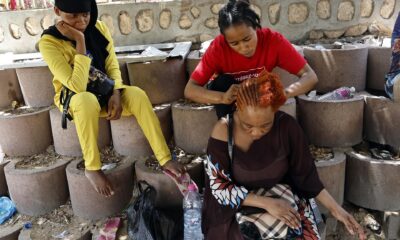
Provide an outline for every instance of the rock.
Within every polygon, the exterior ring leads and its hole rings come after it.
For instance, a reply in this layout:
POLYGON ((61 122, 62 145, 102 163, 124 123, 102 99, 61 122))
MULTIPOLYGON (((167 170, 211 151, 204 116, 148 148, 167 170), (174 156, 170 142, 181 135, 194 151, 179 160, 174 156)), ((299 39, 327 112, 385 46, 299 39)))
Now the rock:
POLYGON ((348 28, 345 33, 344 35, 347 37, 352 36, 360 36, 364 34, 368 29, 368 25, 364 24, 360 24, 348 28))
POLYGON ((200 37, 200 42, 204 42, 209 40, 214 39, 214 37, 208 34, 200 34, 199 39, 200 37))
POLYGON ((311 31, 310 31, 309 35, 309 39, 316 40, 323 38, 324 34, 324 32, 320 30, 313 30, 311 31))
POLYGON ((128 12, 124 11, 121 11, 118 18, 119 18, 119 27, 121 34, 126 35, 130 34, 132 31, 132 21, 131 17, 130 17, 128 12))
POLYGON ((217 15, 222 7, 225 5, 223 4, 213 4, 211 7, 211 11, 212 13, 217 15))
POLYGON ((4 35, 4 30, 1 26, 0 29, 0 43, 4 41, 5 36, 4 35))
POLYGON ((114 24, 113 23, 113 19, 111 15, 107 14, 103 14, 102 16, 101 14, 100 20, 104 22, 108 28, 111 35, 113 36, 115 32, 114 24))
POLYGON ((165 29, 169 28, 170 25, 172 20, 172 14, 171 10, 167 9, 164 9, 160 14, 159 19, 160 28, 165 29))
POLYGON ((317 16, 321 19, 329 19, 331 16, 331 5, 329 0, 322 0, 317 3, 317 16))
POLYGON ((201 10, 200 9, 196 7, 192 7, 190 10, 191 14, 192 14, 193 18, 197 19, 200 15, 201 14, 201 10))
POLYGON ((153 10, 149 9, 142 9, 144 10, 140 10, 136 16, 136 26, 139 31, 143 33, 148 32, 153 28, 154 22, 154 15, 153 10))
POLYGON ((326 30, 328 31, 324 31, 324 34, 327 38, 332 39, 336 39, 341 37, 345 32, 345 30, 326 30))
POLYGON ((294 24, 299 24, 305 22, 307 19, 309 14, 308 5, 305 3, 293 3, 289 5, 288 16, 289 23, 294 24))
POLYGON ((252 4, 251 3, 250 7, 261 19, 262 13, 260 7, 256 5, 252 4))
POLYGON ((179 27, 182 29, 188 29, 192 26, 192 22, 188 15, 184 14, 180 17, 179 22, 179 27))
POLYGON ((9 29, 13 38, 18 39, 20 39, 22 35, 22 33, 19 26, 15 24, 10 24, 9 27, 9 29))
POLYGON ((396 2, 395 0, 384 0, 384 1, 380 10, 380 14, 383 18, 388 19, 393 15, 396 2))
POLYGON ((372 0, 361 0, 361 17, 368 18, 371 16, 374 9, 374 1, 372 0))
POLYGON ((42 29, 46 29, 53 25, 54 21, 54 19, 52 15, 48 14, 44 16, 41 21, 41 25, 42 29))
POLYGON ((352 1, 343 1, 339 4, 338 15, 338 20, 341 21, 351 21, 353 18, 355 13, 355 9, 354 4, 352 1))
POLYGON ((33 36, 37 35, 43 31, 40 30, 42 30, 39 22, 34 18, 30 17, 25 20, 25 28, 28 33, 29 34, 33 36))
POLYGON ((268 17, 271 24, 274 25, 279 22, 280 14, 281 4, 279 3, 274 3, 276 4, 271 4, 268 8, 268 17))
POLYGON ((214 29, 218 28, 218 22, 217 18, 213 17, 209 18, 208 17, 205 21, 205 25, 207 28, 214 29))

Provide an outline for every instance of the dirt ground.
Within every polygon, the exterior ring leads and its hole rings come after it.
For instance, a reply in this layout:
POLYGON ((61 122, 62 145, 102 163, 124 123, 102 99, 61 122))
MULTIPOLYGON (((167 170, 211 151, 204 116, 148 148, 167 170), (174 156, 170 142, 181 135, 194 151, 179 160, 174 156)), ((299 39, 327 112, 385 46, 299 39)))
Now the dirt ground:
POLYGON ((327 148, 317 147, 313 145, 310 145, 310 151, 313 157, 316 162, 322 161, 326 161, 331 159, 334 158, 334 154, 332 149, 331 148, 327 148))

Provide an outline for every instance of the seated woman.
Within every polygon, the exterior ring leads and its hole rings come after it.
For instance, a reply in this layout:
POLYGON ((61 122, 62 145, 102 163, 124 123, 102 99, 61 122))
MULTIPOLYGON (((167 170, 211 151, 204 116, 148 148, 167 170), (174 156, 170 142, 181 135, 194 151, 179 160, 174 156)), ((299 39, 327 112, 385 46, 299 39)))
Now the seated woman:
POLYGON ((99 117, 105 117, 109 120, 116 120, 123 116, 135 116, 161 166, 178 175, 185 170, 176 162, 171 161, 171 155, 162 133, 158 119, 147 96, 144 91, 136 87, 123 85, 118 63, 114 49, 113 40, 105 24, 97 20, 98 14, 96 0, 55 0, 54 13, 62 19, 57 24, 44 31, 39 43, 39 48, 42 55, 54 77, 53 82, 56 93, 54 99, 56 106, 63 112, 63 106, 60 102, 61 95, 69 91, 75 93, 70 99, 68 113, 74 120, 85 163, 85 175, 98 193, 110 197, 113 193, 113 186, 101 170, 101 164, 99 150, 97 145, 99 117), (98 98, 91 92, 87 91, 87 86, 90 78, 89 74, 91 67, 101 71, 114 81, 114 90, 111 97, 105 102, 105 106, 100 106, 98 98))
POLYGON ((386 79, 385 90, 388 96, 392 99, 397 102, 400 102, 400 13, 399 13, 397 18, 395 24, 392 35, 391 44, 392 50, 391 63, 389 72, 386 76, 386 79))
POLYGON ((219 14, 218 23, 221 34, 215 38, 206 51, 197 67, 192 74, 185 88, 185 97, 199 103, 204 103, 215 104, 218 118, 223 116, 232 111, 232 103, 235 101, 239 83, 249 78, 257 76, 263 70, 272 71, 276 66, 284 69, 290 73, 298 76, 299 80, 285 89, 285 95, 289 98, 303 94, 311 90, 318 81, 315 73, 305 60, 295 49, 283 35, 268 28, 262 28, 260 18, 251 8, 248 0, 230 0, 220 11, 219 14), (203 87, 211 79, 208 89, 203 87))
POLYGON ((305 135, 295 119, 289 115, 277 110, 286 100, 282 86, 276 75, 271 73, 262 73, 260 77, 248 79, 241 84, 238 92, 236 105, 238 109, 228 118, 223 118, 218 121, 213 130, 208 143, 208 158, 206 172, 206 185, 203 209, 203 230, 206 239, 231 240, 245 239, 240 230, 236 215, 244 206, 256 207, 267 212, 276 219, 281 221, 289 227, 288 236, 297 236, 289 239, 319 239, 314 219, 310 213, 310 207, 305 204, 307 199, 314 197, 327 208, 334 217, 343 223, 351 234, 359 233, 360 239, 366 239, 363 230, 353 217, 338 204, 325 189, 319 178, 305 135), (261 188, 267 191, 279 184, 285 184, 295 195, 297 210, 287 200, 260 195, 257 190, 261 188), (231 127, 233 147, 231 153, 228 147, 229 133, 228 135, 229 124, 231 127))

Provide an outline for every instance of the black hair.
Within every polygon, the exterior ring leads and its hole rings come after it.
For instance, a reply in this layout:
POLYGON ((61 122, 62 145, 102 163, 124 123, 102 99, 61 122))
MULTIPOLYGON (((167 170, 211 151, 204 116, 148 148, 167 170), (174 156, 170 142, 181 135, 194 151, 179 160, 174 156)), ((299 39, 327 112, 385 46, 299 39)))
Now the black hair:
POLYGON ((243 23, 255 29, 261 28, 260 17, 250 8, 250 4, 249 0, 230 0, 219 12, 219 18, 218 23, 221 33, 224 34, 224 31, 229 27, 233 25, 237 25, 243 23))

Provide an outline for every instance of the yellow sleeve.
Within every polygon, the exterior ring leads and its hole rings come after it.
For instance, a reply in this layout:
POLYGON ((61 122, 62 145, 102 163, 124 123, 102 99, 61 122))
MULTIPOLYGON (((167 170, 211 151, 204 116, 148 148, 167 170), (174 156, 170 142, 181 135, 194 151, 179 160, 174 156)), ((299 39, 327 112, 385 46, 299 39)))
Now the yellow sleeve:
POLYGON ((103 22, 99 21, 98 20, 98 25, 100 30, 109 42, 109 43, 106 49, 107 50, 109 54, 105 62, 106 73, 109 77, 115 81, 115 84, 114 89, 119 89, 123 88, 123 84, 120 70, 119 65, 115 51, 112 37, 107 27, 103 22))
POLYGON ((85 92, 86 90, 91 62, 91 59, 88 57, 77 53, 74 57, 74 65, 73 67, 68 63, 60 49, 62 49, 62 43, 58 40, 48 35, 44 35, 39 42, 39 49, 44 59, 53 75, 55 79, 61 82, 64 86, 68 88, 72 91, 76 93, 85 92))

